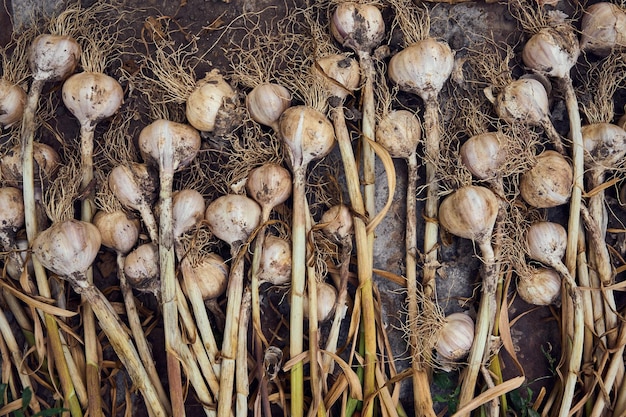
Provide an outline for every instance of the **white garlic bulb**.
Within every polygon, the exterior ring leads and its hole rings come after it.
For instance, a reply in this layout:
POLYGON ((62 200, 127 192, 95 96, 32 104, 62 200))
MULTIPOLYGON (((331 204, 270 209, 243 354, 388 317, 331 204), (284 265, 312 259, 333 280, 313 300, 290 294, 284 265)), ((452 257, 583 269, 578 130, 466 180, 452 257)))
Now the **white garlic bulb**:
POLYGON ((422 130, 421 123, 414 113, 404 110, 392 110, 383 116, 376 128, 376 141, 382 145, 390 154, 394 158, 400 158, 407 159, 416 152, 417 147, 421 139, 422 130))
POLYGON ((17 239, 15 242, 15 248, 18 252, 18 256, 15 257, 9 256, 6 262, 6 270, 8 276, 15 280, 19 280, 22 272, 24 263, 28 261, 27 267, 29 276, 33 276, 34 272, 33 267, 32 260, 29 259, 28 254, 28 243, 27 239, 17 239))
POLYGON ((517 285, 517 291, 520 297, 529 304, 544 306, 555 303, 559 298, 561 291, 561 279, 558 273, 554 270, 550 268, 533 268, 519 274, 517 285))
POLYGON ((93 224, 99 229, 103 245, 116 251, 117 253, 126 254, 132 250, 136 243, 139 237, 140 227, 140 223, 138 219, 129 217, 124 211, 114 211, 110 212, 98 211, 93 218, 93 224))
MULTIPOLYGON (((318 282, 316 286, 317 290, 317 318, 319 322, 323 322, 330 318, 334 310, 337 296, 337 292, 333 286, 324 282, 318 282)), ((305 319, 309 317, 309 297, 305 296, 303 299, 303 310, 305 319)))
POLYGON ((425 101, 435 99, 452 72, 454 65, 454 55, 447 43, 438 41, 432 38, 427 38, 410 45, 392 57, 388 66, 388 74, 391 80, 398 85, 401 90, 418 95, 425 101))
POLYGON ((83 72, 70 76, 64 83, 62 89, 62 98, 65 105, 78 120, 82 127, 93 129, 98 122, 111 116, 119 109, 123 102, 123 91, 121 86, 117 80, 103 73, 89 72, 83 72))
POLYGON ((55 223, 49 228, 40 233, 34 240, 32 246, 34 254, 45 268, 62 277, 80 280, 85 280, 84 273, 92 264, 95 259, 101 244, 101 238, 98 228, 90 223, 72 219, 55 223))
POLYGON ((328 236, 336 242, 342 244, 351 238, 353 227, 353 221, 352 214, 349 207, 344 204, 338 204, 331 207, 323 213, 321 220, 322 227, 322 231, 328 236))
POLYGON ((155 295, 159 293, 160 289, 160 274, 158 246, 154 243, 150 242, 139 246, 128 254, 124 261, 124 273, 130 285, 137 290, 143 292, 151 293, 155 295))
POLYGON ((275 83, 263 83, 253 88, 246 97, 246 106, 251 118, 258 123, 271 127, 274 131, 278 131, 278 120, 280 116, 287 108, 291 106, 291 92, 285 87, 275 83))
POLYGON ((112 192, 122 205, 128 208, 139 210, 144 207, 150 207, 157 197, 157 193, 158 181, 155 172, 145 164, 131 162, 124 165, 118 165, 110 171, 108 179, 109 187, 112 192))
POLYGON ((229 244, 232 248, 237 247, 246 241, 250 235, 259 224, 261 216, 261 208, 255 201, 245 196, 239 195, 232 194, 221 196, 209 204, 205 212, 205 218, 211 231, 215 236, 229 244))
POLYGON ((261 255, 259 273, 258 277, 260 281, 267 282, 273 285, 281 286, 289 284, 291 280, 291 243, 284 239, 271 235, 267 235, 264 240, 261 255))
MULTIPOLYGON (((7 234, 10 236, 14 237, 18 230, 24 226, 25 220, 23 197, 21 190, 13 187, 0 187, 0 235, 7 234)), ((8 242, 0 242, 0 243, 4 244, 8 242)), ((7 246, 3 249, 9 249, 7 246)))
POLYGON ((492 179, 502 175, 502 169, 507 157, 506 144, 509 138, 501 132, 486 132, 469 138, 460 148, 460 155, 463 163, 476 178, 483 180, 492 179))
POLYGON ((325 87, 333 96, 343 100, 351 93, 358 88, 361 79, 359 62, 355 59, 344 54, 331 54, 323 57, 317 60, 313 68, 315 73, 320 76, 325 87))
POLYGON ((181 270, 184 277, 183 284, 183 288, 187 294, 193 291, 199 291, 203 300, 211 300, 216 298, 225 293, 228 284, 229 268, 222 257, 214 253, 210 253, 196 260, 192 264, 186 257, 181 263, 181 270))
POLYGON ((271 163, 267 163, 251 170, 246 181, 246 188, 248 195, 261 205, 263 212, 263 218, 269 215, 269 211, 280 204, 284 203, 291 195, 292 187, 291 175, 287 169, 277 164, 271 163))
MULTIPOLYGON (((59 155, 53 147, 39 142, 33 142, 33 149, 34 179, 36 185, 40 185, 53 179, 60 166, 61 161, 59 155)), ((0 169, 2 173, 2 179, 8 185, 17 187, 21 187, 23 176, 23 165, 21 150, 21 145, 16 145, 9 150, 2 158, 0 162, 0 169)))
POLYGON ((522 78, 513 81, 503 88, 496 98, 494 104, 497 115, 504 120, 510 123, 516 123, 521 122, 533 126, 542 126, 549 118, 549 102, 547 93, 543 84, 535 78, 522 78))
POLYGON ((561 263, 561 260, 565 253, 567 244, 567 232, 562 225, 552 222, 543 221, 536 222, 529 226, 526 232, 526 244, 530 258, 543 263, 549 266, 553 266, 561 263))
POLYGON ((573 28, 571 25, 563 23, 552 27, 543 28, 529 39, 526 43, 522 53, 522 57, 524 64, 533 70, 543 75, 560 78, 564 78, 569 77, 569 73, 571 69, 576 63, 580 52, 579 43, 573 28))
POLYGON ((381 11, 375 6, 371 4, 359 3, 347 1, 339 3, 331 18, 331 34, 339 43, 358 52, 370 52, 382 42, 385 34, 385 25, 381 11))
POLYGON ((29 54, 29 62, 32 73, 33 79, 44 81, 59 81, 64 79, 74 71, 80 59, 81 51, 80 45, 71 36, 66 36, 46 34, 41 34, 33 42, 29 54))
POLYGON ((205 203, 204 198, 201 193, 196 190, 190 189, 185 189, 174 192, 172 201, 173 231, 175 237, 179 237, 200 224, 204 217, 205 207, 205 203))
POLYGON ((4 79, 0 79, 0 125, 8 128, 22 119, 24 108, 26 101, 26 93, 20 86, 12 83, 4 79))
POLYGON ((521 175, 519 188, 522 198, 529 204, 534 207, 541 208, 549 208, 558 206, 569 201, 573 183, 573 170, 569 162, 560 154, 554 151, 548 150, 537 156, 536 164, 530 169, 521 175))
POLYGON ((190 125, 200 131, 205 132, 223 133, 224 129, 231 127, 237 122, 238 116, 236 112, 237 100, 237 93, 225 80, 218 70, 215 69, 206 74, 205 78, 197 82, 196 88, 191 92, 186 102, 186 117, 190 125))
POLYGON ((189 165, 196 155, 200 148, 201 143, 201 139, 198 131, 191 126, 163 119, 158 119, 142 129, 139 135, 138 142, 140 153, 146 162, 154 163, 162 171, 169 173, 173 173, 189 165))
POLYGON ((626 152, 626 131, 621 127, 617 125, 608 123, 595 123, 582 126, 583 145, 585 149, 585 165, 588 167, 595 167, 600 166, 609 169, 618 165, 623 159, 626 152))
POLYGON ((498 212, 499 203, 497 197, 488 188, 470 185, 462 187, 457 190, 445 198, 442 202, 439 209, 439 219, 441 226, 453 234, 460 237, 482 243, 490 241, 493 229, 498 212))
POLYGON ((453 313, 445 317, 443 325, 439 332, 435 348, 438 356, 446 361, 456 361, 461 359, 466 356, 471 348, 474 338, 474 322, 470 316, 464 313, 453 313))
POLYGON ((588 7, 584 12, 581 22, 581 31, 580 48, 584 51, 593 53, 601 56, 605 56, 615 50, 619 51, 626 48, 626 14, 624 10, 616 4, 608 2, 598 2, 588 7))

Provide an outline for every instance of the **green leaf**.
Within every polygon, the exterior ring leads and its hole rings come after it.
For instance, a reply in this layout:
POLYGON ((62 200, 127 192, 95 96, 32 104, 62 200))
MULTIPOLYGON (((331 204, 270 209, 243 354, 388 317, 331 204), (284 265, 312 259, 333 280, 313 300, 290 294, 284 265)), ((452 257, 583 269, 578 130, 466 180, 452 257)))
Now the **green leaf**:
POLYGON ((526 406, 526 402, 521 396, 519 392, 519 390, 515 390, 508 393, 509 397, 511 401, 512 406, 516 411, 521 412, 526 406))
POLYGON ((0 386, 0 406, 3 405, 4 405, 4 401, 6 390, 8 385, 3 383, 1 383, 0 386))
POLYGON ((32 398, 32 392, 30 388, 31 387, 27 387, 23 390, 22 395, 22 410, 26 410, 32 398))
POLYGON ((451 390, 454 386, 454 384, 451 378, 449 373, 435 373, 433 376, 434 385, 443 390, 451 390))
POLYGON ((52 408, 47 410, 43 410, 33 415, 32 417, 46 417, 58 415, 61 415, 62 413, 70 411, 69 409, 61 408, 52 408))
POLYGON ((531 408, 529 408, 528 411, 528 417, 541 417, 540 413, 537 411, 531 408))

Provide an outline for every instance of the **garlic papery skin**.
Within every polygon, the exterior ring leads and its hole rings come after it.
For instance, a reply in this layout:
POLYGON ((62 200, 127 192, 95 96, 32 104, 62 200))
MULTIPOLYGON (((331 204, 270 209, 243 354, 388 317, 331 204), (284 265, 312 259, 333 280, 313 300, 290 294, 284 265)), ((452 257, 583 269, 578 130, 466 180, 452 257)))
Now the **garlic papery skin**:
POLYGON ((422 131, 421 123, 414 113, 406 110, 392 110, 383 116, 376 128, 376 141, 382 145, 390 154, 394 158, 399 158, 408 159, 414 154, 421 139, 422 131))
POLYGON ((313 67, 314 72, 321 77, 326 88, 332 96, 343 100, 355 90, 359 87, 361 77, 359 64, 357 60, 344 54, 333 54, 322 57, 316 61, 313 67))
POLYGON ((173 221, 173 232, 175 237, 179 237, 196 227, 203 220, 206 207, 204 198, 200 192, 192 189, 184 189, 179 191, 174 192, 172 200, 173 207, 172 211, 173 221))
POLYGON ((124 273, 130 285, 137 290, 143 292, 151 293, 156 296, 160 290, 160 275, 158 245, 151 242, 139 246, 128 254, 124 261, 124 273))
POLYGON ((575 33, 573 27, 564 23, 553 27, 547 27, 542 29, 531 37, 525 44, 522 54, 522 58, 525 65, 535 71, 546 76, 561 78, 569 78, 569 74, 572 67, 576 64, 580 51, 579 43, 575 33))
POLYGON ((263 125, 271 127, 274 131, 278 131, 278 121, 281 115, 291 104, 292 97, 290 91, 284 86, 274 83, 263 83, 253 88, 246 97, 246 106, 251 118, 255 121, 263 125))
POLYGON ((264 240, 261 255, 259 273, 258 277, 260 281, 269 283, 277 286, 288 285, 291 280, 291 265, 292 261, 291 252, 291 242, 279 237, 271 235, 267 235, 264 240))
POLYGON ((10 127, 15 123, 21 121, 27 97, 26 93, 20 86, 12 83, 4 79, 0 79, 0 125, 6 128, 10 127))
POLYGON ((33 42, 29 54, 29 62, 33 77, 33 79, 43 81, 59 81, 64 79, 72 73, 73 73, 80 59, 81 53, 80 45, 71 36, 66 36, 47 34, 41 34, 33 42))
POLYGON ((375 6, 371 4, 365 4, 353 2, 344 2, 339 4, 332 16, 331 23, 331 34, 339 43, 358 52, 359 51, 370 52, 382 42, 385 34, 385 25, 381 11, 375 6))
POLYGON ((24 268, 24 263, 28 261, 27 267, 28 269, 28 274, 32 277, 34 272, 32 262, 28 257, 28 243, 27 239, 17 239, 15 242, 15 250, 19 252, 16 257, 8 256, 6 263, 6 270, 8 276, 15 280, 19 280, 21 276, 22 272, 24 268))
POLYGON ((474 322, 470 316, 464 313, 453 313, 445 317, 443 326, 439 331, 437 341, 435 345, 435 349, 439 357, 447 361, 457 361, 467 356, 474 340, 474 322))
POLYGON ((523 78, 513 81, 505 86, 497 97, 494 104, 497 115, 501 118, 509 123, 516 123, 521 122, 533 126, 542 126, 549 117, 549 102, 547 93, 543 84, 538 80, 531 78, 523 78))
POLYGON ((191 126, 163 119, 160 119, 153 122, 141 130, 138 140, 139 148, 143 158, 148 162, 154 163, 158 167, 161 172, 161 176, 165 173, 173 173, 189 165, 196 155, 200 148, 201 143, 201 139, 198 131, 191 126))
POLYGON ((398 85, 401 90, 415 94, 421 97, 424 101, 435 100, 440 91, 452 72, 454 65, 454 55, 447 43, 438 41, 432 38, 428 38, 412 44, 396 54, 391 59, 388 66, 388 74, 391 80, 398 85))
POLYGON ((101 244, 101 238, 98 228, 90 223, 72 219, 55 223, 49 228, 40 233, 34 240, 32 246, 34 254, 44 267, 50 271, 62 277, 84 280, 84 273, 92 264, 95 259, 101 244))
MULTIPOLYGON (((33 149, 34 173, 34 180, 36 185, 50 181, 53 179, 60 166, 61 161, 58 153, 51 146, 38 142, 33 142, 33 149)), ((9 150, 2 158, 0 162, 0 169, 3 181, 8 185, 17 187, 21 187, 23 174, 23 168, 21 152, 21 145, 16 145, 9 150)))
POLYGON ((299 167, 306 166, 313 160, 319 159, 327 155, 332 149, 335 143, 335 138, 333 125, 324 114, 312 107, 303 105, 289 107, 284 111, 279 120, 279 130, 287 151, 292 167, 299 167))
POLYGON ((502 175, 503 166, 506 161, 508 154, 506 147, 509 139, 506 135, 500 132, 488 132, 473 136, 463 143, 460 149, 460 155, 463 163, 475 177, 481 180, 493 179, 502 175))
POLYGON ((71 76, 63 83, 62 92, 62 98, 65 105, 78 120, 81 126, 92 130, 98 122, 111 116, 116 113, 123 103, 123 91, 121 86, 117 80, 103 73, 89 72, 82 72, 71 76))
POLYGON ((439 221, 442 226, 451 233, 460 237, 482 243, 490 242, 491 236, 497 215, 499 203, 497 197, 487 188, 478 186, 469 185, 460 188, 445 198, 442 202, 439 209, 439 221))
POLYGON ((349 207, 344 204, 338 204, 330 208, 322 214, 321 223, 322 231, 337 243, 342 244, 346 243, 349 238, 350 240, 353 230, 353 218, 349 207))
POLYGON ((235 114, 237 99, 237 93, 224 79, 218 70, 215 69, 206 74, 205 78, 197 82, 196 88, 191 92, 186 102, 186 115, 188 123, 196 129, 203 132, 213 132, 218 133, 225 128, 233 125, 236 119, 235 114))
POLYGON ((108 179, 109 188, 122 205, 128 208, 140 211, 141 207, 150 207, 157 197, 158 180, 155 172, 145 164, 132 162, 124 165, 118 165, 110 171, 108 179))
POLYGON ((529 204, 534 207, 541 208, 552 208, 566 203, 570 200, 573 181, 573 169, 567 160, 560 154, 554 151, 548 150, 537 156, 536 164, 530 169, 521 175, 519 188, 522 198, 529 204))
POLYGON ((93 223, 98 229, 101 235, 102 245, 112 249, 121 254, 127 254, 133 249, 139 237, 140 227, 140 223, 138 219, 129 217, 124 211, 114 211, 110 212, 98 211, 93 218, 93 223))
POLYGON ((210 300, 215 299, 223 294, 226 290, 228 284, 229 268, 222 257, 214 253, 210 253, 192 262, 185 258, 181 263, 181 270, 184 276, 183 285, 184 290, 188 294, 192 291, 199 291, 203 300, 210 300))
POLYGON ((550 268, 533 268, 519 275, 517 286, 517 291, 520 297, 525 301, 530 304, 541 306, 546 306, 554 303, 558 300, 561 293, 561 287, 562 285, 560 275, 554 270, 550 268))
POLYGON ((585 165, 590 168, 600 167, 606 169, 610 169, 616 167, 623 159, 626 152, 626 131, 620 126, 608 123, 594 123, 582 127, 583 145, 585 149, 585 165))
MULTIPOLYGON (((23 197, 21 190, 14 187, 2 187, 0 190, 0 236, 7 234, 14 237, 18 230, 24 226, 25 220, 23 197)), ((1 242, 4 246, 4 249, 8 250, 10 248, 5 245, 9 242, 1 242)))
POLYGON ((614 50, 618 51, 623 50, 626 46, 626 14, 622 8, 616 4, 608 2, 598 2, 588 7, 584 12, 581 22, 581 32, 580 47, 583 51, 593 53, 600 56, 605 56, 609 54, 614 50))
MULTIPOLYGON (((321 282, 316 284, 317 294, 317 317, 319 322, 323 322, 330 318, 334 310, 337 296, 337 292, 333 286, 325 282, 321 282)), ((303 299, 304 317, 309 318, 309 297, 305 296, 303 299)))
POLYGON ((270 210, 286 201, 291 196, 292 188, 292 180, 289 171, 285 168, 277 164, 271 163, 267 163, 251 170, 246 181, 246 188, 248 195, 261 205, 263 212, 263 219, 266 219, 269 215, 270 210))
POLYGON ((209 204, 205 212, 205 218, 212 232, 215 236, 229 244, 231 248, 235 248, 246 242, 249 236, 258 225, 261 217, 261 208, 254 200, 242 195, 229 194, 220 197, 209 204))
POLYGON ((565 253, 567 244, 567 232, 562 225, 552 222, 543 221, 536 222, 529 226, 526 232, 526 242, 528 253, 530 258, 552 267, 557 264, 561 264, 561 260, 565 253))

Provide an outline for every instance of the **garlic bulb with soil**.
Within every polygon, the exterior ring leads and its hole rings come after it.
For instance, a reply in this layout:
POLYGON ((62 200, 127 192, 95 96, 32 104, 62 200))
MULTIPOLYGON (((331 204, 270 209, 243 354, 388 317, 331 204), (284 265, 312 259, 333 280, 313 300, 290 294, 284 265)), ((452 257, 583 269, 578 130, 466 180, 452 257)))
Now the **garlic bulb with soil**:
POLYGON ((182 272, 184 276, 183 287, 187 294, 193 291, 199 292, 203 300, 212 300, 222 295, 226 290, 228 284, 229 268, 222 257, 214 253, 210 253, 192 263, 185 260, 182 261, 181 266, 182 272))
POLYGON ((614 51, 620 51, 626 48, 626 13, 619 5, 608 2, 599 2, 589 6, 584 12, 581 21, 581 32, 580 47, 583 51, 593 53, 600 56, 605 56, 614 51))
POLYGON ((103 245, 114 250, 119 253, 126 254, 130 252, 134 247, 139 237, 140 227, 140 223, 138 219, 131 217, 122 211, 116 211, 110 212, 98 211, 93 218, 93 223, 98 229, 100 233, 103 245))
POLYGON ((314 108, 309 106, 300 105, 288 108, 284 111, 279 120, 279 128, 292 168, 299 169, 306 166, 313 160, 319 159, 327 155, 332 149, 335 143, 334 131, 333 126, 324 114, 314 108))
POLYGON ((160 279, 159 256, 157 244, 150 242, 139 246, 128 254, 125 259, 124 266, 124 273, 130 285, 135 289, 141 292, 146 292, 157 296, 160 291, 160 279))
POLYGON ((369 4, 352 2, 341 2, 337 7, 332 15, 331 26, 331 35, 341 44, 356 51, 366 51, 370 52, 381 43, 385 35, 385 26, 382 14, 378 8, 373 4, 369 4))
POLYGON ((201 193, 193 189, 184 189, 179 191, 174 191, 172 199, 172 211, 173 231, 175 238, 178 238, 198 225, 203 220, 206 207, 205 201, 201 193))
MULTIPOLYGON (((153 122, 142 129, 138 139, 139 149, 144 159, 147 163, 151 163, 158 167, 160 178, 164 175, 169 175, 189 165, 196 155, 199 150, 201 142, 200 136, 197 130, 188 125, 163 119, 160 119, 153 122)), ((160 184, 162 188, 165 184, 160 184)))
POLYGON ((22 192, 18 188, 10 187, 0 187, 0 242, 5 250, 9 250, 15 242, 17 231, 24 226, 25 217, 22 192))
POLYGON ((116 113, 123 103, 123 91, 121 86, 117 80, 103 73, 89 72, 82 72, 71 76, 63 83, 62 92, 63 103, 78 120, 82 129, 89 129, 93 130, 98 122, 111 116, 116 113))
POLYGON ((547 27, 542 29, 531 37, 524 46, 522 54, 522 58, 525 65, 535 71, 546 76, 560 78, 569 78, 569 74, 572 67, 576 64, 580 51, 579 43, 573 28, 570 24, 560 23, 553 27, 547 27))
POLYGON ((500 132, 488 132, 473 136, 462 144, 459 152, 463 163, 475 177, 481 180, 492 180, 497 178, 501 178, 503 171, 503 164, 505 163, 507 156, 506 146, 508 139, 506 135, 500 132))
POLYGON ((266 282, 277 286, 288 285, 291 280, 291 242, 279 237, 272 235, 267 235, 264 240, 261 255, 258 279, 262 282, 266 282))
MULTIPOLYGON (((317 316, 319 322, 324 322, 330 318, 335 308, 337 293, 333 286, 325 282, 321 282, 316 285, 317 295, 317 316)), ((308 319, 309 305, 308 297, 304 297, 303 301, 304 307, 304 317, 308 319)))
MULTIPOLYGON (((54 179, 56 173, 60 167, 61 161, 59 154, 53 147, 39 142, 33 142, 33 168, 34 184, 39 185, 44 184, 54 179)), ((21 152, 21 145, 16 145, 10 149, 2 158, 0 162, 0 170, 2 174, 2 180, 8 185, 16 187, 22 187, 23 167, 21 152)))
POLYGON ((566 250, 567 240, 567 232, 564 227, 557 223, 544 221, 532 223, 526 231, 526 245, 530 258, 552 267, 558 270, 555 266, 561 263, 566 250))
POLYGON ((18 85, 12 83, 4 79, 0 79, 0 125, 6 128, 10 127, 17 122, 21 120, 27 98, 26 92, 18 85))
POLYGON ((597 167, 603 171, 617 166, 622 161, 626 151, 626 131, 621 127, 617 125, 609 123, 593 123, 582 127, 583 143, 585 150, 585 165, 589 168, 597 167))
POLYGON ((541 208, 549 208, 558 206, 568 202, 571 195, 573 180, 573 173, 572 168, 568 161, 558 152, 548 150, 537 156, 536 164, 520 177, 520 183, 519 187, 522 198, 529 204, 534 207, 541 208))
POLYGON ((278 164, 270 163, 266 163, 250 171, 246 183, 247 194, 262 206, 262 221, 268 221, 270 212, 273 208, 285 202, 291 196, 292 186, 291 176, 288 170, 278 164))
POLYGON ((29 54, 29 62, 32 73, 35 80, 52 81, 59 81, 64 79, 74 71, 80 59, 81 51, 80 45, 72 37, 59 35, 43 34, 37 37, 33 42, 29 54))
POLYGON ((562 283, 560 275, 554 270, 550 268, 528 268, 528 270, 520 273, 517 283, 517 293, 523 300, 530 304, 541 306, 545 306, 556 303, 560 296, 562 283))
POLYGON ((353 93, 358 87, 361 79, 360 68, 357 60, 344 54, 331 54, 318 59, 313 66, 313 71, 320 76, 325 87, 333 98, 343 100, 353 93))
POLYGON ((237 111, 237 106, 238 94, 225 80, 218 70, 215 69, 205 75, 205 78, 197 82, 196 87, 191 93, 187 99, 186 104, 186 114, 187 120, 191 126, 202 132, 211 132, 217 135, 222 135, 229 132, 239 121, 239 115, 237 111))
POLYGON ((376 141, 384 147, 390 154, 392 158, 398 158, 409 159, 415 153, 422 136, 422 127, 420 122, 413 112, 405 110, 392 110, 383 116, 379 122, 376 129, 376 141))
POLYGON ((453 313, 445 317, 443 326, 439 331, 435 348, 439 358, 446 362, 452 362, 457 361, 465 357, 469 352, 474 339, 474 321, 470 316, 464 313, 453 313))
POLYGON ((263 125, 271 127, 274 131, 278 131, 278 120, 280 116, 291 104, 292 97, 290 91, 285 87, 279 84, 273 83, 263 83, 253 88, 246 97, 246 106, 251 118, 255 121, 263 125))

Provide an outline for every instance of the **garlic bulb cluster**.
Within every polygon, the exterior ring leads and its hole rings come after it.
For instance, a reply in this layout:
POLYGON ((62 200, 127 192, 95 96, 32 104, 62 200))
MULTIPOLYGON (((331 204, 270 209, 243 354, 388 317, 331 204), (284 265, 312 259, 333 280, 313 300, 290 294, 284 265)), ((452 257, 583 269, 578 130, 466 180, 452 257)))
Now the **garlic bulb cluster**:
POLYGON ((584 12, 581 23, 581 32, 580 47, 583 51, 593 53, 601 56, 605 56, 615 50, 617 51, 622 50, 626 47, 626 14, 624 10, 616 4, 608 2, 598 2, 588 7, 584 12))
POLYGON ((468 354, 471 348, 474 338, 474 321, 470 316, 464 313, 453 313, 445 317, 445 321, 439 332, 435 346, 438 357, 446 362, 452 362, 460 360, 468 354))
POLYGON ((622 127, 608 123, 596 123, 582 126, 583 143, 585 150, 585 165, 589 167, 601 166, 606 169, 614 167, 621 162, 626 152, 626 132, 622 127))
POLYGON ((573 179, 573 170, 569 162, 560 154, 554 151, 548 150, 537 156, 536 164, 529 170, 524 173, 520 178, 519 190, 522 197, 526 202, 532 206, 539 208, 549 208, 558 206, 569 201, 571 194, 573 179))
POLYGON ((383 116, 376 128, 376 141, 382 145, 390 154, 394 158, 399 158, 408 159, 414 154, 421 139, 422 131, 421 123, 414 113, 406 110, 392 110, 383 116))
POLYGON ((98 122, 111 116, 120 108, 123 102, 123 91, 121 86, 117 80, 103 73, 89 72, 83 72, 70 76, 64 83, 62 89, 62 98, 65 105, 78 120, 81 126, 86 128, 93 129, 98 122))
POLYGON ((463 143, 460 149, 460 155, 462 162, 475 177, 482 180, 493 179, 501 175, 503 171, 502 168, 508 156, 506 146, 508 139, 506 135, 500 132, 486 132, 472 137, 463 143))
POLYGON ((253 120, 263 125, 271 127, 274 131, 278 131, 278 120, 280 116, 291 104, 292 97, 290 91, 285 87, 279 84, 273 83, 263 83, 253 88, 248 94, 245 101, 248 112, 253 120))
POLYGON ((73 37, 47 34, 41 34, 32 43, 29 55, 29 62, 32 75, 34 80, 47 81, 59 81, 64 79, 74 71, 80 60, 81 52, 80 46, 73 37))
POLYGON ((392 57, 388 66, 388 73, 391 80, 398 85, 401 90, 418 95, 425 101, 435 99, 452 72, 454 65, 454 54, 447 43, 438 41, 432 38, 427 38, 410 45, 392 57))
POLYGON ((150 293, 157 295, 160 290, 160 279, 159 256, 157 244, 150 242, 139 246, 129 253, 124 260, 124 272, 129 284, 138 291, 150 293))
POLYGON ((439 220, 441 225, 452 234, 463 238, 482 243, 490 241, 493 229, 498 212, 499 203, 497 197, 488 188, 470 185, 462 187, 457 190, 442 201, 439 210, 439 220))
POLYGON ((370 52, 382 42, 385 34, 385 25, 381 11, 375 6, 371 4, 352 2, 349 1, 340 3, 333 14, 331 22, 331 34, 340 44, 353 50, 359 52, 370 52))
POLYGON ((313 68, 315 73, 321 77, 323 83, 332 96, 343 100, 355 90, 358 88, 361 78, 359 63, 355 59, 344 54, 331 54, 323 57, 317 60, 313 68))
MULTIPOLYGON (((317 291, 317 318, 319 322, 323 322, 327 320, 331 317, 335 307, 337 295, 337 292, 333 286, 324 282, 319 282, 316 287, 317 291)), ((307 296, 303 298, 303 307, 304 317, 308 319, 309 309, 309 297, 307 296)))
POLYGON ((520 297, 529 304, 543 306, 554 304, 558 300, 561 293, 561 279, 558 273, 554 270, 550 268, 533 268, 520 274, 517 284, 517 291, 520 297))
POLYGON ((139 237, 140 229, 140 223, 138 219, 129 217, 124 211, 116 211, 110 212, 98 211, 93 218, 93 223, 98 229, 101 235, 102 245, 112 249, 121 254, 127 254, 133 249, 139 237))
POLYGON ((205 78, 197 82, 196 88, 191 92, 186 102, 186 115, 188 123, 198 130, 204 132, 212 132, 218 135, 224 133, 238 122, 237 105, 238 96, 236 91, 229 85, 217 69, 215 69, 206 74, 205 78))
POLYGON ((229 268, 222 257, 214 253, 210 253, 192 263, 185 259, 181 262, 181 269, 184 277, 183 284, 183 288, 187 294, 197 290, 200 293, 203 300, 214 300, 225 292, 228 284, 229 268))
POLYGON ((572 26, 563 22, 553 27, 547 27, 542 29, 528 40, 525 45, 522 54, 522 58, 525 65, 537 72, 544 75, 559 78, 564 78, 569 77, 569 73, 572 67, 576 64, 580 51, 579 42, 572 26))
POLYGON ((289 284, 291 280, 291 265, 292 261, 291 252, 291 242, 279 237, 272 235, 267 235, 264 240, 261 255, 259 273, 258 277, 260 281, 267 282, 273 285, 280 286, 289 284))
POLYGON ((72 219, 55 223, 49 228, 40 233, 34 240, 32 246, 34 254, 45 268, 58 275, 65 278, 81 281, 85 279, 84 273, 92 264, 95 259, 101 244, 101 238, 98 228, 90 223, 72 219))
POLYGON ((11 126, 22 119, 24 108, 26 101, 26 92, 18 85, 12 83, 4 79, 0 79, 0 125, 7 128, 11 126))
MULTIPOLYGON (((40 185, 53 179, 60 166, 61 160, 59 155, 53 147, 39 142, 33 142, 33 147, 34 179, 36 185, 40 185)), ((21 145, 16 145, 9 150, 2 158, 0 162, 0 169, 3 181, 8 185, 17 187, 21 187, 23 172, 23 166, 21 152, 21 145)))

